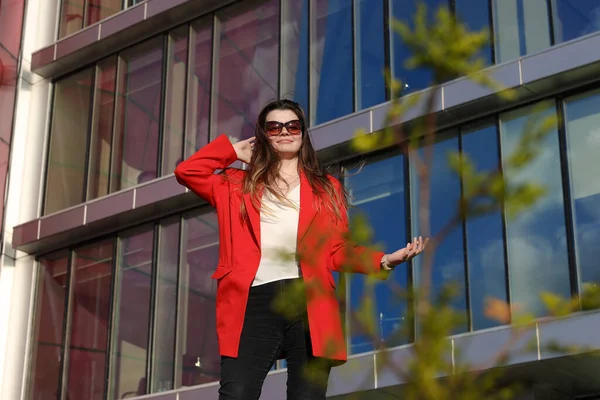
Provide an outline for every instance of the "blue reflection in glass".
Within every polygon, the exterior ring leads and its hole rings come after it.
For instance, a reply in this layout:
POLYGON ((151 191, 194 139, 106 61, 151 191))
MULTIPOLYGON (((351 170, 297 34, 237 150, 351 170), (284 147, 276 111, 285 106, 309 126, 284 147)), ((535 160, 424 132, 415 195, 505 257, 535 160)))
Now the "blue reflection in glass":
POLYGON ((298 102, 303 108, 306 115, 310 119, 308 106, 309 102, 309 65, 308 61, 309 39, 309 0, 288 0, 282 2, 283 24, 281 34, 282 47, 281 48, 281 93, 282 97, 298 102))
MULTIPOLYGON (((438 134, 437 141, 433 146, 431 164, 428 165, 430 177, 429 182, 430 204, 422 204, 420 200, 420 188, 421 184, 415 162, 411 162, 411 206, 413 226, 413 236, 420 236, 419 217, 422 207, 429 207, 430 215, 430 231, 433 238, 437 235, 457 216, 458 203, 461 197, 461 190, 459 177, 449 168, 447 155, 458 152, 458 135, 454 132, 442 134, 438 134)), ((431 277, 431 289, 432 301, 437 300, 443 289, 447 289, 448 285, 453 285, 458 289, 451 305, 458 312, 465 310, 465 322, 456 328, 455 333, 467 331, 466 316, 465 273, 462 223, 457 225, 450 229, 435 251, 431 277)), ((419 285, 422 279, 423 257, 416 257, 413 261, 414 267, 415 285, 419 285)), ((426 147, 421 147, 416 152, 421 161, 425 162, 426 147)))
POLYGON ((314 74, 312 78, 311 86, 317 91, 317 97, 313 103, 314 109, 314 123, 319 124, 350 114, 354 109, 353 86, 353 49, 352 26, 352 2, 347 0, 315 0, 315 9, 316 21, 314 21, 315 39, 312 45, 314 58, 311 62, 314 68, 314 74))
MULTIPOLYGON (((559 150, 558 133, 556 127, 545 138, 539 155, 533 162, 517 171, 504 170, 506 181, 518 183, 525 182, 541 185, 546 189, 546 195, 532 207, 513 219, 507 219, 506 227, 511 303, 521 311, 530 312, 537 316, 546 316, 547 311, 540 298, 541 293, 546 291, 565 297, 570 296, 570 282, 566 243, 565 220, 559 150)), ((540 121, 556 112, 554 101, 546 101, 536 105, 520 109, 500 115, 501 137, 503 160, 511 156, 517 147, 530 118, 536 118, 532 121, 540 121)))
POLYGON ((581 287, 600 284, 600 270, 597 263, 600 258, 600 196, 600 181, 597 176, 600 166, 598 155, 600 150, 600 90, 567 99, 565 105, 569 164, 574 225, 576 255, 579 274, 579 280, 581 287))
MULTIPOLYGON (((406 94, 429 87, 432 83, 432 75, 430 70, 426 69, 406 69, 404 64, 411 55, 399 35, 391 29, 391 67, 394 77, 402 82, 403 89, 402 94, 406 94)), ((406 23, 412 21, 416 11, 418 0, 390 0, 391 14, 393 18, 406 23)), ((440 6, 448 7, 448 0, 425 0, 429 15, 433 15, 440 6)))
MULTIPOLYGON (((457 17, 472 31, 480 31, 486 29, 491 33, 490 20, 489 5, 487 1, 477 0, 455 0, 455 12, 457 17)), ((486 44, 481 51, 479 56, 484 60, 486 65, 492 65, 492 48, 490 44, 486 44)))
MULTIPOLYGON (((485 302, 488 297, 494 298, 507 302, 506 276, 503 238, 502 213, 498 211, 475 218, 467 219, 466 224, 467 257, 468 263, 471 316, 472 330, 484 329, 499 325, 496 321, 485 316, 485 302)), ((491 120, 477 125, 465 127, 462 131, 462 152, 467 154, 476 167, 478 171, 496 171, 500 166, 496 125, 491 120)))
POLYGON ((368 108, 383 102, 386 100, 386 92, 384 70, 385 72, 385 50, 384 27, 384 11, 383 0, 359 0, 357 10, 357 31, 356 35, 357 45, 357 92, 358 110, 368 108))
POLYGON ((555 42, 559 43, 589 34, 600 30, 600 5, 597 1, 585 0, 554 0, 550 3, 553 5, 555 42))
MULTIPOLYGON (((394 251, 406 245, 406 226, 404 176, 404 157, 400 155, 368 164, 355 175, 356 171, 350 172, 346 182, 351 194, 355 208, 351 209, 351 217, 358 213, 366 217, 374 233, 373 241, 378 244, 382 244, 384 251, 394 251)), ((380 339, 387 341, 387 345, 392 346, 408 343, 406 335, 399 334, 398 330, 409 321, 406 301, 397 294, 398 287, 406 290, 408 283, 408 270, 405 263, 397 267, 388 280, 377 284, 375 291, 376 309, 379 322, 380 339)), ((355 354, 373 350, 373 339, 361 334, 360 326, 349 313, 350 353, 355 354)), ((349 275, 349 306, 351 311, 360 307, 363 299, 365 277, 358 274, 349 275)))

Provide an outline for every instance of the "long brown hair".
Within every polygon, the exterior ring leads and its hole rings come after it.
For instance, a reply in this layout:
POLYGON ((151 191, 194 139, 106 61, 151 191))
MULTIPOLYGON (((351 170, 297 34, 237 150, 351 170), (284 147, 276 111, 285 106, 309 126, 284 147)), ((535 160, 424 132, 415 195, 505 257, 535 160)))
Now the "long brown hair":
MULTIPOLYGON (((299 104, 290 100, 284 99, 270 102, 263 108, 258 117, 255 129, 255 144, 248 168, 243 180, 242 188, 243 194, 250 194, 254 206, 259 210, 260 206, 259 190, 269 190, 278 200, 286 202, 277 187, 280 163, 279 157, 270 140, 265 130, 266 118, 271 111, 278 110, 289 110, 295 113, 302 126, 302 142, 298 157, 298 165, 299 173, 303 172, 317 200, 316 206, 318 210, 323 206, 331 211, 339 221, 347 208, 347 194, 342 185, 342 191, 335 188, 326 171, 320 164, 308 133, 306 117, 302 108, 299 104)), ((244 220, 247 216, 247 211, 242 201, 241 213, 244 220)))

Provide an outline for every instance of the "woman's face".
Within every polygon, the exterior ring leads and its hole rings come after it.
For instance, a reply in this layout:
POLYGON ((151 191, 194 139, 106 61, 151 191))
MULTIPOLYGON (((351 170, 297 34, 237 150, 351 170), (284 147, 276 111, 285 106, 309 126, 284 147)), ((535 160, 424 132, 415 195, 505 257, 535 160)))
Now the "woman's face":
POLYGON ((282 158, 296 157, 302 144, 303 135, 302 134, 302 125, 297 115, 292 110, 273 110, 267 114, 265 124, 265 130, 266 134, 274 148, 282 158))

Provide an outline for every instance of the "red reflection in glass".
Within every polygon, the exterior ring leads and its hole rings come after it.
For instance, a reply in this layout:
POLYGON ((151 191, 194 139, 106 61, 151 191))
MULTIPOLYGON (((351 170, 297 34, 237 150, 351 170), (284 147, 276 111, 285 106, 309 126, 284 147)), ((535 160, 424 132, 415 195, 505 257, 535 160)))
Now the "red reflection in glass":
POLYGON ((150 227, 143 231, 137 231, 122 237, 120 244, 120 258, 118 264, 120 275, 116 290, 118 298, 117 317, 115 324, 116 335, 112 350, 114 359, 113 378, 114 396, 119 399, 136 395, 146 394, 146 365, 148 353, 148 341, 151 291, 152 285, 154 230, 150 227))
POLYGON ((218 241, 217 218, 214 212, 200 214, 196 213, 185 218, 184 234, 187 239, 184 243, 183 250, 181 297, 179 329, 179 340, 182 345, 182 365, 179 366, 182 379, 180 386, 191 386, 219 380, 220 370, 220 358, 216 333, 215 301, 216 297, 216 283, 210 278, 218 262, 218 256, 219 250, 218 241))
POLYGON ((31 382, 29 397, 38 400, 53 400, 58 398, 60 370, 63 350, 63 339, 64 313, 67 297, 67 282, 68 256, 66 252, 41 258, 39 263, 38 292, 38 297, 34 319, 34 330, 33 339, 34 347, 32 351, 31 382))
POLYGON ((239 139, 254 136, 255 120, 262 107, 269 101, 278 96, 279 67, 279 1, 268 0, 250 9, 245 3, 240 11, 236 11, 236 7, 228 8, 225 16, 217 15, 221 21, 221 34, 219 40, 219 55, 217 77, 218 85, 216 91, 218 98, 215 111, 216 119, 215 128, 212 132, 213 136, 220 133, 225 133, 239 139))
POLYGON ((67 398, 97 400, 103 399, 105 379, 105 372, 107 356, 107 338, 110 309, 110 289, 112 273, 113 249, 113 240, 95 244, 93 246, 76 251, 72 281, 74 286, 72 304, 72 322, 69 352, 69 363, 67 393, 67 398))

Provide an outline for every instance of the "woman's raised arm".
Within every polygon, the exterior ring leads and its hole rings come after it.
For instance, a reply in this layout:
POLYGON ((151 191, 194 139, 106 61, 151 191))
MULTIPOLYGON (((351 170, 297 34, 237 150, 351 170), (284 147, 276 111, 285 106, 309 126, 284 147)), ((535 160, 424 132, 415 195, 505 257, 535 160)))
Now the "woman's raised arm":
POLYGON ((213 173, 217 170, 226 168, 234 162, 238 160, 238 156, 236 150, 226 135, 221 135, 199 150, 189 158, 178 165, 175 170, 175 175, 178 182, 215 207, 215 186, 219 184, 223 178, 213 173))

